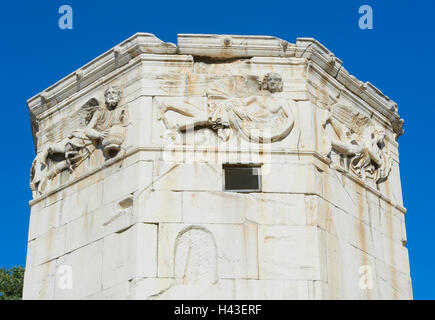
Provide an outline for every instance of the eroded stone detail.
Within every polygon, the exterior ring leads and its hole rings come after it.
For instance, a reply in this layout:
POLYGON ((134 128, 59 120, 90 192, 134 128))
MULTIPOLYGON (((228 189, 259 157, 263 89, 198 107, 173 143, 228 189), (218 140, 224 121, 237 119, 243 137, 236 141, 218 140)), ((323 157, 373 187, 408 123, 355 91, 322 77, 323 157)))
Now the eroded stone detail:
POLYGON ((212 233, 208 230, 200 226, 192 225, 179 232, 176 238, 174 248, 174 274, 175 280, 169 287, 150 297, 150 299, 166 299, 183 294, 187 299, 192 298, 197 298, 204 299, 204 294, 210 294, 211 291, 217 290, 218 276, 218 258, 216 242, 212 233))
POLYGON ((125 107, 120 108, 118 105, 121 99, 121 92, 117 87, 110 86, 104 91, 105 103, 105 107, 100 107, 97 99, 93 98, 89 99, 81 108, 78 113, 80 120, 80 127, 76 129, 65 139, 59 142, 48 144, 41 152, 37 154, 32 164, 30 185, 32 190, 36 196, 43 193, 47 187, 47 183, 62 171, 67 170, 71 172, 81 164, 97 149, 102 149, 103 154, 106 159, 114 158, 120 149, 125 137, 125 127, 128 123, 128 113, 125 107))
POLYGON ((234 76, 229 80, 224 80, 217 82, 215 88, 208 89, 206 93, 207 99, 207 117, 202 117, 197 112, 202 108, 186 103, 179 105, 173 105, 161 99, 157 100, 158 108, 158 119, 163 122, 167 130, 167 134, 176 144, 181 142, 180 135, 191 128, 207 127, 215 132, 223 141, 228 141, 231 135, 235 133, 247 141, 262 143, 282 140, 290 133, 294 125, 294 117, 291 105, 294 101, 278 97, 283 88, 282 77, 276 73, 267 73, 261 81, 255 76, 234 76), (188 125, 171 123, 166 116, 167 111, 173 111, 195 120, 188 125))
POLYGON ((174 272, 175 278, 185 284, 202 282, 207 282, 211 285, 217 281, 217 250, 215 241, 211 232, 203 228, 196 226, 191 226, 181 231, 178 235, 175 243, 174 252, 174 272))
POLYGON ((332 167, 340 171, 346 171, 350 170, 364 180, 371 179, 377 183, 385 181, 390 173, 392 165, 392 159, 385 144, 385 131, 382 127, 377 126, 367 117, 358 112, 353 111, 347 106, 340 103, 336 103, 330 107, 328 114, 323 123, 324 128, 329 123, 339 139, 331 139, 327 153, 330 158, 332 150, 340 155, 340 164, 332 162, 332 167))

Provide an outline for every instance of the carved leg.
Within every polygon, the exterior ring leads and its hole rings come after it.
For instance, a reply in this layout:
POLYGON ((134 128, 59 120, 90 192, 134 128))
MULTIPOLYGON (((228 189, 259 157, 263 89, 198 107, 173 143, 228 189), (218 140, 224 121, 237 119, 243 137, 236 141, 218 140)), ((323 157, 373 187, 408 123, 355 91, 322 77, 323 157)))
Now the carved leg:
POLYGON ((42 152, 41 155, 40 160, 42 165, 47 166, 47 158, 51 155, 57 153, 65 154, 66 150, 65 149, 65 144, 63 143, 57 143, 53 144, 50 144, 45 147, 42 152))
POLYGON ((208 123, 208 119, 202 119, 198 115, 199 110, 192 105, 188 103, 184 103, 179 106, 173 106, 165 103, 165 102, 156 100, 157 108, 157 118, 162 121, 167 129, 162 137, 163 138, 169 138, 176 144, 181 144, 182 142, 181 133, 195 128, 197 126, 203 126, 208 123), (185 124, 171 123, 166 116, 166 112, 172 111, 193 119, 185 122, 185 124), (198 121, 193 121, 196 119, 198 121))
POLYGON ((48 171, 45 175, 45 178, 50 180, 52 179, 58 174, 62 171, 66 169, 69 169, 69 164, 67 160, 64 160, 60 162, 55 164, 54 167, 49 170, 48 171))
POLYGON ((340 154, 348 156, 354 156, 363 152, 363 148, 357 145, 344 143, 340 141, 334 140, 332 140, 331 143, 332 149, 336 151, 340 154))
POLYGON ((322 145, 323 153, 322 151, 323 156, 330 158, 332 150, 332 143, 330 139, 328 137, 324 136, 323 138, 322 136, 322 145))

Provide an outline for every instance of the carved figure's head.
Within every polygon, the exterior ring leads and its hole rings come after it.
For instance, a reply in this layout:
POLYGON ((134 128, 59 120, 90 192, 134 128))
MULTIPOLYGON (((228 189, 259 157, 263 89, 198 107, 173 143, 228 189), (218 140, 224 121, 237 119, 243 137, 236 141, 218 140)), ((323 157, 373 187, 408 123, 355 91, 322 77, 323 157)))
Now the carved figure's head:
POLYGON ((375 129, 373 133, 373 138, 376 143, 376 144, 381 145, 384 143, 384 138, 385 140, 386 133, 384 129, 380 127, 379 127, 375 129))
POLYGON ((104 94, 106 105, 111 108, 115 108, 118 104, 121 99, 121 92, 118 87, 110 86, 105 90, 104 94))
POLYGON ((282 78, 280 74, 271 72, 266 74, 263 79, 261 88, 264 90, 268 90, 272 93, 277 92, 281 92, 283 89, 283 83, 282 78))

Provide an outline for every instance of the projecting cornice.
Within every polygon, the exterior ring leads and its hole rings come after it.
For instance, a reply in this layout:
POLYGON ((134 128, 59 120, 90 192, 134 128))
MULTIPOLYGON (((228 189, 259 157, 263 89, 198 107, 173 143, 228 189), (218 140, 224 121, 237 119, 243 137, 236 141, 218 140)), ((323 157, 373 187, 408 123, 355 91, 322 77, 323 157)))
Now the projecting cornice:
POLYGON ((33 134, 38 130, 38 118, 46 111, 115 70, 127 64, 136 57, 142 54, 152 54, 154 59, 164 61, 167 54, 171 61, 175 59, 174 55, 187 55, 204 57, 212 59, 225 59, 259 57, 294 57, 307 59, 308 63, 313 63, 317 65, 334 78, 344 87, 358 96, 390 121, 397 138, 403 133, 403 120, 399 118, 397 104, 369 82, 363 83, 344 69, 341 61, 330 51, 317 41, 311 38, 297 38, 296 45, 272 36, 217 35, 183 34, 178 35, 178 45, 164 42, 149 33, 137 33, 51 86, 27 101, 31 117, 33 134))
POLYGON ((297 38, 296 45, 296 56, 305 58, 317 64, 325 71, 333 77, 346 88, 358 96, 376 110, 386 117, 391 123, 393 130, 396 134, 396 139, 403 134, 403 119, 399 117, 397 103, 392 100, 381 91, 369 82, 362 82, 352 75, 342 66, 343 62, 335 56, 335 55, 316 40, 312 38, 297 38))

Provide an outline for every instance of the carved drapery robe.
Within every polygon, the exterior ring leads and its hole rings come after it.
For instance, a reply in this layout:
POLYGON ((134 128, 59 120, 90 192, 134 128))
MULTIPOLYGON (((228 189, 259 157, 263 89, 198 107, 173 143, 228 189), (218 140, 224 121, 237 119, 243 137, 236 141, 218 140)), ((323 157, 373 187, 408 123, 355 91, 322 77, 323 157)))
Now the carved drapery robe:
POLYGON ((241 99, 229 99, 222 102, 212 102, 211 104, 214 109, 211 119, 212 123, 225 127, 231 127, 239 133, 246 140, 259 143, 279 141, 288 135, 292 129, 294 124, 294 117, 288 102, 284 99, 276 98, 270 95, 257 96, 241 99))

